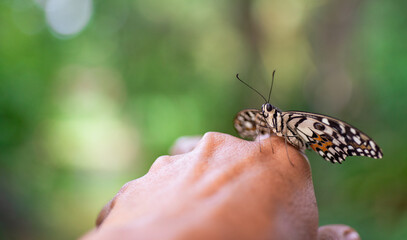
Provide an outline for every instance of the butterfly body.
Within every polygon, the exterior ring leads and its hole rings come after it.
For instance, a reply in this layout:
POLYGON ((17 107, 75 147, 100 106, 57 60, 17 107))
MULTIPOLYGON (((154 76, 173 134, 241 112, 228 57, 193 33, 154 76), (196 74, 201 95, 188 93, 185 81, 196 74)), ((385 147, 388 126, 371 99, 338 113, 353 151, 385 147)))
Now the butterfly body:
POLYGON ((289 143, 300 150, 304 150, 308 148, 313 150, 326 160, 335 163, 340 163, 344 161, 347 156, 365 156, 373 158, 382 158, 383 155, 381 150, 373 140, 361 131, 344 122, 334 118, 323 115, 305 112, 295 111, 291 111, 283 112, 269 103, 264 103, 261 110, 251 109, 240 111, 235 119, 235 128, 242 137, 252 139, 270 132, 270 130, 278 136, 283 137, 289 143))

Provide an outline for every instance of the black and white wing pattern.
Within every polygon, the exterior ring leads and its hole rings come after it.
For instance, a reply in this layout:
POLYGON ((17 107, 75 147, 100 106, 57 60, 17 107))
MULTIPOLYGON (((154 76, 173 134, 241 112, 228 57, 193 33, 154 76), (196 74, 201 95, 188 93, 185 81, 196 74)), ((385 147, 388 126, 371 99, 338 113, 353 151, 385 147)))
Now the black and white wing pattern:
MULTIPOLYGON (((259 136, 265 136, 269 133, 273 132, 278 136, 283 138, 289 143, 301 151, 307 148, 311 148, 326 160, 335 163, 340 163, 344 161, 347 156, 364 156, 374 158, 383 158, 383 153, 379 146, 368 136, 356 128, 340 120, 334 118, 319 114, 297 111, 290 111, 284 112, 269 103, 272 86, 270 89, 268 100, 255 89, 243 81, 236 75, 237 79, 260 95, 265 101, 260 110, 250 109, 240 111, 235 118, 234 125, 240 136, 253 140, 259 136)), ((273 71, 272 87, 274 81, 274 75, 275 71, 273 71)))
POLYGON ((236 116, 234 122, 234 126, 241 137, 252 140, 269 136, 272 132, 281 137, 285 138, 287 142, 300 150, 308 148, 313 150, 326 160, 333 163, 342 163, 347 156, 364 156, 377 159, 383 157, 382 149, 369 137, 361 131, 354 127, 340 120, 328 116, 305 112, 295 111, 279 112, 276 108, 272 108, 266 115, 267 108, 265 106, 262 111, 254 109, 248 109, 240 111, 236 116))
POLYGON ((239 112, 236 116, 234 120, 234 126, 240 136, 250 140, 254 140, 258 137, 262 138, 270 135, 271 129, 269 128, 260 111, 256 109, 246 109, 239 112))
POLYGON ((368 136, 356 128, 344 122, 334 118, 323 115, 311 113, 295 111, 282 112, 282 117, 287 126, 289 134, 293 134, 300 138, 305 143, 307 147, 312 149, 326 160, 335 163, 341 163, 348 156, 364 156, 374 158, 382 158, 383 154, 379 146, 368 136))

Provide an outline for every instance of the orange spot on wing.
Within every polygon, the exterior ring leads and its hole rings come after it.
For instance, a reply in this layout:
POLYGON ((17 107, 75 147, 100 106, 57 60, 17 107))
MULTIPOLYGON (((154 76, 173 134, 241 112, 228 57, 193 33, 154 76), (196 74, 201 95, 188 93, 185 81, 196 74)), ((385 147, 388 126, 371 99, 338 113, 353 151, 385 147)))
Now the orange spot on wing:
POLYGON ((313 139, 318 142, 310 145, 310 146, 314 151, 318 151, 315 149, 318 148, 325 152, 326 151, 328 151, 328 147, 333 145, 334 144, 330 141, 327 141, 323 140, 321 136, 319 135, 318 134, 316 138, 313 138, 313 139))
POLYGON ((361 148, 362 150, 366 149, 371 150, 372 149, 370 145, 365 146, 367 145, 359 145, 353 142, 349 143, 355 148, 361 148))
POLYGON ((316 148, 316 147, 320 146, 317 144, 312 144, 310 145, 313 150, 316 151, 317 151, 316 148))

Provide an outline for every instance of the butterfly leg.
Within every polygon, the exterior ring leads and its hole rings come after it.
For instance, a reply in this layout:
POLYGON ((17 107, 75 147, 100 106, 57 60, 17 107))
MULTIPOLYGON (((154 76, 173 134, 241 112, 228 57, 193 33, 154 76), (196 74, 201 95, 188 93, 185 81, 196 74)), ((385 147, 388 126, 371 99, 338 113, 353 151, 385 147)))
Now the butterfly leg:
POLYGON ((287 156, 290 163, 294 168, 294 165, 290 159, 288 152, 287 143, 287 137, 284 137, 285 143, 285 147, 287 156))
POLYGON ((294 168, 294 165, 289 156, 288 151, 287 144, 287 140, 289 136, 283 133, 284 132, 278 132, 281 133, 283 135, 285 143, 285 147, 287 156, 290 163, 294 168))
POLYGON ((268 131, 269 129, 269 140, 272 150, 273 155, 274 153, 274 149, 271 141, 272 131, 269 127, 268 131))

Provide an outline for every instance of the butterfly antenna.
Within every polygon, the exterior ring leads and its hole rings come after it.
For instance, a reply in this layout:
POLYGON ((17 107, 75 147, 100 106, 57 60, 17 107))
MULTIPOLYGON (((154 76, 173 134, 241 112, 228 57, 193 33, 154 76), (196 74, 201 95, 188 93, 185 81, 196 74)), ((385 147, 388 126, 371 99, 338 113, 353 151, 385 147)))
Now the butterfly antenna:
POLYGON ((248 87, 253 90, 261 96, 264 100, 265 101, 267 102, 265 98, 262 94, 252 87, 245 82, 239 78, 239 74, 236 74, 236 78, 248 87))
POLYGON ((267 103, 269 103, 270 99, 273 86, 274 81, 274 77, 276 70, 274 70, 272 74, 272 82, 269 92, 268 99, 267 103))

